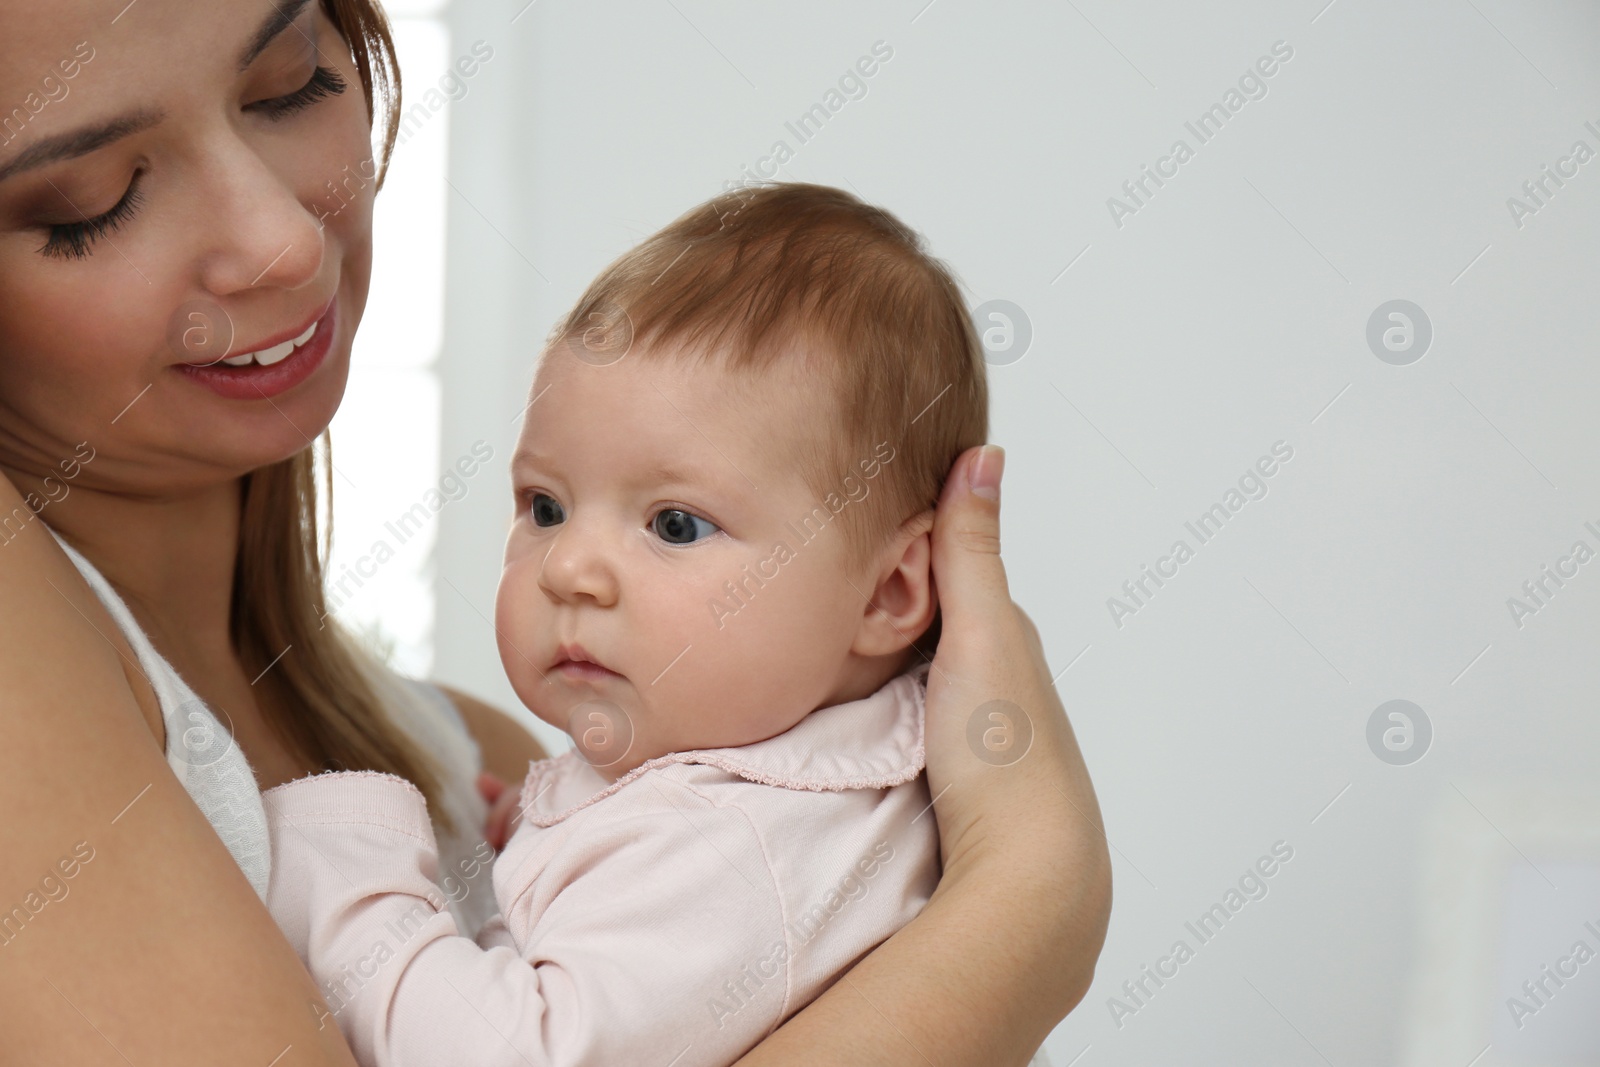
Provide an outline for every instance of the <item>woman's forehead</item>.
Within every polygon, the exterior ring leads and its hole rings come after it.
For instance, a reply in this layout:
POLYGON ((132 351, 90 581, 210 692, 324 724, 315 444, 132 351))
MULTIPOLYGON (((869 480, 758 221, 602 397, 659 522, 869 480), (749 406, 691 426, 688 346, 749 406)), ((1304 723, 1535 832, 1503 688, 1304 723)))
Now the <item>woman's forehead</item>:
MULTIPOLYGON (((90 12, 87 0, 63 0, 4 15, 6 32, 0 35, 0 178, 32 166, 82 154, 134 133, 160 125, 173 113, 196 106, 211 112, 208 92, 226 93, 244 71, 304 63, 306 50, 314 46, 306 28, 317 0, 210 0, 202 5, 176 0, 122 0, 119 13, 90 12)), ((5 7, 23 7, 22 0, 0 0, 5 7)))
POLYGON ((318 0, 113 0, 109 4, 101 0, 0 0, 0 107, 0 115, 25 105, 26 98, 48 77, 64 78, 62 63, 90 49, 95 59, 81 70, 84 87, 93 86, 90 96, 106 95, 96 102, 102 112, 162 85, 191 85, 207 79, 227 80, 239 74, 239 65, 265 44, 274 29, 279 31, 318 0))

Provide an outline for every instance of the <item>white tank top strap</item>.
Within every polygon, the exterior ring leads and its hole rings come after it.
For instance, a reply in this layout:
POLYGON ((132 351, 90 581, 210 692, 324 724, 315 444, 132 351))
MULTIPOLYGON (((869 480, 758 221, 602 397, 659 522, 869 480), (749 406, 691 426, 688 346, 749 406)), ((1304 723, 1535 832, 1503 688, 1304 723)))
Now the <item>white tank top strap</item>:
MULTIPOLYGON (((94 565, 51 529, 53 535, 121 629, 158 698, 165 725, 167 762, 264 901, 270 878, 270 849, 259 785, 243 753, 233 740, 231 725, 219 719, 157 651, 120 596, 94 565)), ((391 718, 436 762, 443 790, 442 805, 453 827, 448 833, 438 823, 440 812, 431 812, 441 854, 438 880, 459 926, 471 937, 495 910, 488 864, 494 853, 481 839, 487 808, 474 783, 482 765, 480 752, 453 703, 436 685, 397 674, 354 640, 350 648, 391 718)))
POLYGON ((167 763, 228 849, 259 896, 265 899, 270 876, 270 855, 265 815, 257 781, 241 749, 234 742, 231 729, 225 726, 154 647, 120 596, 93 564, 51 529, 52 533, 121 629, 157 696, 165 725, 167 763))

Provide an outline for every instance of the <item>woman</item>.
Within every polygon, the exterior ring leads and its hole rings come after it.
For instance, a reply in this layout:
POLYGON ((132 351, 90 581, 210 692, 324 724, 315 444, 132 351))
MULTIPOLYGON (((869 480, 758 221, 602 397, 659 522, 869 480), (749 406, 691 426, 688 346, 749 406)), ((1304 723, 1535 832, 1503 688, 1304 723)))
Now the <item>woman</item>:
MULTIPOLYGON (((372 183, 345 177, 372 173, 371 122, 380 113, 393 144, 397 76, 383 15, 370 0, 134 0, 133 4, 0 0, 0 109, 0 178, 0 493, 0 849, 0 1024, 7 1062, 339 1064, 352 1061, 315 988, 261 904, 260 789, 330 767, 373 768, 412 778, 457 843, 475 842, 485 808, 471 793, 477 754, 452 722, 463 722, 503 777, 515 779, 538 748, 510 719, 469 698, 402 681, 361 654, 326 616, 316 542, 312 447, 339 404, 370 275, 372 183), (253 352, 255 367, 216 366, 219 356, 253 352)), ((929 696, 929 769, 946 873, 925 912, 750 1054, 744 1063, 1021 1063, 1087 989, 1109 916, 1109 867, 1095 799, 1031 623, 1011 602, 998 553, 999 452, 977 449, 958 460, 940 503, 933 558, 946 619, 929 696), (967 743, 972 710, 1000 699, 1022 708, 1035 735, 1025 758, 997 767, 967 743)))

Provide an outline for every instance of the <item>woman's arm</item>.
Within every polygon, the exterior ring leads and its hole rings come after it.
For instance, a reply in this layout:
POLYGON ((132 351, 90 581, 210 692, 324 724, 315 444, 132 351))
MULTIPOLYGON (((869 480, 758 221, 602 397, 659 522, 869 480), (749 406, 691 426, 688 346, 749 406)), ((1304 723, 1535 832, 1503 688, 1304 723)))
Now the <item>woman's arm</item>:
POLYGON ((976 481, 996 488, 993 500, 970 492, 968 472, 979 451, 971 449, 956 462, 941 499, 933 532, 933 563, 944 623, 928 689, 928 771, 941 838, 945 872, 933 897, 917 918, 865 958, 824 994, 739 1062, 742 1067, 806 1064, 890 1065, 894 1067, 1023 1064, 1088 989, 1108 923, 1111 895, 1109 854, 1089 775, 1050 677, 1035 626, 1011 600, 999 553, 998 462, 976 481), (984 761, 968 743, 968 721, 991 701, 1006 701, 1019 711, 1034 735, 1025 755, 1003 766, 984 761))
POLYGON ((458 709, 469 732, 478 743, 482 756, 484 769, 505 783, 518 787, 526 776, 529 762, 546 758, 546 753, 537 739, 508 713, 475 697, 440 683, 440 688, 458 709))
MULTIPOLYGON (((267 1065, 291 1047, 282 1062, 300 1067, 355 1063, 335 1026, 316 1025, 322 998, 233 859, 172 773, 132 683, 148 688, 112 620, 38 518, 0 535, 0 816, 0 1018, 5 1063, 210 1065, 218 1062, 267 1065)), ((28 514, 12 482, 0 476, 0 517, 28 514)))
POLYGON ((547 754, 538 740, 506 712, 458 690, 439 684, 440 688, 458 709, 469 732, 478 743, 483 769, 476 784, 489 809, 483 829, 485 838, 496 851, 504 847, 520 818, 520 787, 527 774, 530 762, 546 758, 547 754))

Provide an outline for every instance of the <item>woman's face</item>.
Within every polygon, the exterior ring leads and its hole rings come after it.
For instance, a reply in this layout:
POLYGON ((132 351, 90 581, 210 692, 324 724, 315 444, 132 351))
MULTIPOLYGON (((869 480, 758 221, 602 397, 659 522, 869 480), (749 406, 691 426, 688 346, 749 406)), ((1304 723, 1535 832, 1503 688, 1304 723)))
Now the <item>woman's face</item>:
POLYGON ((0 467, 23 475, 47 473, 85 441, 95 452, 78 481, 133 492, 164 492, 213 484, 302 450, 330 421, 344 390, 352 336, 364 307, 370 273, 374 156, 361 84, 346 45, 316 0, 140 0, 119 2, 0 0, 0 360, 0 467), (255 351, 247 366, 222 363, 255 351))

